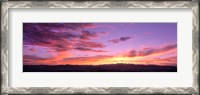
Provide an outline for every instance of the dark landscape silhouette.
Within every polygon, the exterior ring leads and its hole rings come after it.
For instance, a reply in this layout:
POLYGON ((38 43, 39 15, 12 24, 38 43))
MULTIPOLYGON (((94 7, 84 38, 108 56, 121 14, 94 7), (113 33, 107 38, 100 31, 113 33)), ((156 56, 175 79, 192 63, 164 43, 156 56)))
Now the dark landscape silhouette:
POLYGON ((119 63, 121 64, 112 64, 96 65, 53 65, 55 66, 47 65, 23 65, 23 72, 177 72, 177 67, 175 66, 167 66, 151 65, 144 65, 128 64, 123 64, 119 63))

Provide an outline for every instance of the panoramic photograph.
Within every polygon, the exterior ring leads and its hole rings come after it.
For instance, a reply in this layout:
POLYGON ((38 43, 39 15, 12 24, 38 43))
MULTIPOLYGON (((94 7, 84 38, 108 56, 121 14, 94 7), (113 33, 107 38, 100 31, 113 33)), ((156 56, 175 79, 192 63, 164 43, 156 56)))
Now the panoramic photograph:
POLYGON ((23 23, 23 72, 177 72, 177 23, 172 23, 164 22, 155 23, 119 22, 112 22, 100 23, 102 22, 90 23, 84 22, 78 23, 66 23, 50 23, 44 22, 46 23, 23 23))

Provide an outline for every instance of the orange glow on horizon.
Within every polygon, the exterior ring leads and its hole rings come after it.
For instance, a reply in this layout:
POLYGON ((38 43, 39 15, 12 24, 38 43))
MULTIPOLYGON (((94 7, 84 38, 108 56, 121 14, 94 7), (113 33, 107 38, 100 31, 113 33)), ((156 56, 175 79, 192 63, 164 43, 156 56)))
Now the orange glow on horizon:
POLYGON ((116 55, 118 56, 102 56, 84 57, 72 57, 73 55, 69 52, 60 52, 55 56, 51 58, 38 60, 33 60, 35 61, 29 64, 38 63, 41 65, 94 65, 111 64, 135 64, 152 65, 167 65, 167 64, 160 64, 163 63, 168 63, 169 66, 170 65, 174 65, 175 62, 176 64, 176 59, 170 60, 172 59, 165 60, 167 59, 155 59, 157 57, 161 55, 167 54, 170 53, 175 52, 177 51, 176 47, 175 49, 173 49, 166 51, 153 53, 149 55, 143 56, 137 56, 131 57, 127 56, 127 53, 121 53, 116 55), (152 59, 153 57, 154 59, 152 59))

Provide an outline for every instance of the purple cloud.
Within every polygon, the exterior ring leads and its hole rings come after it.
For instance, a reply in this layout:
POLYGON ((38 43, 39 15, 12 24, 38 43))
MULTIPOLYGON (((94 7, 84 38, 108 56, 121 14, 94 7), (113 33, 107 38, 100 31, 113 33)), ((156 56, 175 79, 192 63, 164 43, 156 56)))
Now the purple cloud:
POLYGON ((120 40, 121 41, 125 41, 131 38, 132 37, 120 37, 119 41, 120 40))
POLYGON ((121 38, 109 40, 108 42, 117 43, 124 41, 126 41, 132 38, 130 37, 119 37, 121 38))
MULTIPOLYGON (((53 50, 60 52, 68 50, 74 49, 74 46, 81 46, 87 48, 101 48, 105 47, 102 43, 92 42, 88 40, 95 38, 96 38, 102 35, 102 34, 100 31, 99 33, 83 30, 87 28, 92 28, 96 27, 95 24, 89 23, 23 23, 23 45, 33 45, 47 47, 52 49, 53 50), (75 32, 72 32, 73 31, 75 32)), ((76 47, 75 47, 76 50, 78 48, 76 47)))
POLYGON ((86 31, 82 31, 82 35, 80 35, 80 39, 85 40, 89 40, 89 39, 98 37, 97 33, 96 32, 86 31))
POLYGON ((145 48, 139 51, 133 50, 128 53, 127 56, 131 57, 140 56, 147 56, 153 54, 159 53, 163 53, 177 48, 177 44, 169 44, 171 45, 167 45, 160 48, 145 48))

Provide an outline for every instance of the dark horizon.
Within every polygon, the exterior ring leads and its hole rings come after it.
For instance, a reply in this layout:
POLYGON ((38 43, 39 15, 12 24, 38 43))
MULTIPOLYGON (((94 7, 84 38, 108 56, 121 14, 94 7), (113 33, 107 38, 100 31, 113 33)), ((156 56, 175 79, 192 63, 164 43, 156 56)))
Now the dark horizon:
POLYGON ((151 65, 145 65, 129 64, 117 63, 119 64, 110 64, 94 65, 23 65, 23 72, 177 72, 177 66, 167 66, 151 65))

